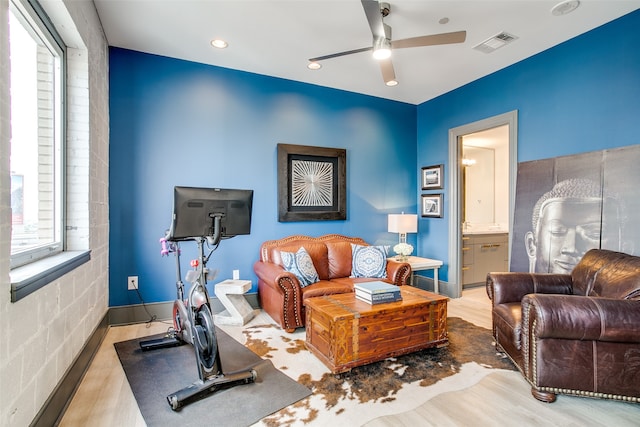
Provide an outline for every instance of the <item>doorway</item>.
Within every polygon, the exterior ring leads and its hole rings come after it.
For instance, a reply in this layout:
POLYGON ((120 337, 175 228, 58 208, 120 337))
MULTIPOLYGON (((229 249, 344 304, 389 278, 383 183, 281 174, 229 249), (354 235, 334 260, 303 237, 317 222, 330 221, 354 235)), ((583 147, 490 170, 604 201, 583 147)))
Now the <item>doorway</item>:
MULTIPOLYGON (((451 186, 451 193, 449 203, 450 218, 449 223, 449 268, 447 285, 441 290, 451 298, 458 298, 462 295, 463 283, 462 277, 463 259, 463 235, 465 202, 464 201, 465 194, 463 186, 464 182, 463 175, 464 169, 463 160, 464 156, 463 141, 465 136, 482 132, 506 126, 508 138, 508 165, 505 172, 508 183, 508 215, 506 227, 509 232, 512 230, 514 213, 516 180, 517 174, 517 109, 510 112, 454 128, 449 130, 449 175, 451 186)), ((510 256, 510 239, 508 239, 508 256, 510 256)))

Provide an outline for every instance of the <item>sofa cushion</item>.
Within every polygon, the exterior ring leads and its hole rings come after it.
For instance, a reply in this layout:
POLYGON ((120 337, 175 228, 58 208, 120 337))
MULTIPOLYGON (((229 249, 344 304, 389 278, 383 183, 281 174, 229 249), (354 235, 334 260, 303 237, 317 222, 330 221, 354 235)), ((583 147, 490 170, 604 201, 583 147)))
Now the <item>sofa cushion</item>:
POLYGON ((343 241, 341 242, 327 242, 326 244, 328 252, 328 257, 329 279, 332 279, 346 277, 350 277, 352 269, 352 250, 350 242, 343 241))
POLYGON ((312 242, 307 241, 303 242, 298 242, 273 248, 271 255, 271 261, 284 267, 281 252, 285 252, 296 253, 303 246, 311 258, 320 280, 327 280, 329 277, 328 261, 327 248, 325 244, 320 242, 312 242))
POLYGON ((302 289, 302 296, 303 300, 309 298, 330 295, 348 293, 353 292, 353 284, 346 282, 328 281, 323 280, 308 286, 302 289))
POLYGON ((284 268, 295 275, 298 279, 301 287, 304 287, 314 283, 318 282, 319 278, 311 257, 304 247, 300 247, 296 253, 281 251, 280 256, 281 255, 284 268))
POLYGON ((351 277, 387 278, 386 270, 388 246, 366 246, 351 244, 352 250, 352 266, 351 277))
POLYGON ((383 281, 387 283, 393 284, 393 282, 387 278, 382 280, 379 278, 375 278, 361 277, 357 278, 353 277, 346 277, 333 279, 332 278, 331 282, 336 283, 340 283, 351 286, 353 288, 354 285, 358 283, 364 283, 376 281, 383 281))

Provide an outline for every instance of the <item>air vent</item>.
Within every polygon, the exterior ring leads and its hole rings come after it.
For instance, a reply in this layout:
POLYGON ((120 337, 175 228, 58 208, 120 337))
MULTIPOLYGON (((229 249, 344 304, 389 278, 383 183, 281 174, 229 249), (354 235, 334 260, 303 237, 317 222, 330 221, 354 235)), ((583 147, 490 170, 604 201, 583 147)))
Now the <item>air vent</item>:
POLYGON ((504 32, 502 32, 490 38, 475 46, 474 49, 478 50, 485 53, 490 53, 518 39, 519 38, 511 34, 504 32))

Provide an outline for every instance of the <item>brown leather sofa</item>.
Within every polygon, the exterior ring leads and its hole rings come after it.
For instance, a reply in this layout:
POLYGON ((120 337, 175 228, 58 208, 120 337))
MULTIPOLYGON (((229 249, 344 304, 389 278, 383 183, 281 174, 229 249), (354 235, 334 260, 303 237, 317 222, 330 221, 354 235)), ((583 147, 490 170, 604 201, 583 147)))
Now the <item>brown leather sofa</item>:
POLYGON ((410 264, 393 261, 386 261, 386 278, 352 277, 352 245, 369 246, 363 239, 334 234, 318 237, 298 235, 265 242, 260 247, 260 258, 254 265, 254 270, 258 278, 258 294, 261 307, 287 332, 292 332, 297 328, 305 326, 304 298, 342 293, 353 292, 354 283, 367 281, 382 280, 399 286, 407 284, 411 275, 410 264), (302 288, 296 275, 284 269, 281 252, 295 253, 300 247, 304 247, 309 254, 316 269, 319 281, 302 288))
POLYGON ((499 350, 503 350, 517 366, 531 386, 533 397, 545 402, 554 402, 558 393, 635 402, 640 402, 640 257, 612 251, 593 249, 586 253, 570 274, 488 273, 486 289, 492 304, 493 333, 499 350))

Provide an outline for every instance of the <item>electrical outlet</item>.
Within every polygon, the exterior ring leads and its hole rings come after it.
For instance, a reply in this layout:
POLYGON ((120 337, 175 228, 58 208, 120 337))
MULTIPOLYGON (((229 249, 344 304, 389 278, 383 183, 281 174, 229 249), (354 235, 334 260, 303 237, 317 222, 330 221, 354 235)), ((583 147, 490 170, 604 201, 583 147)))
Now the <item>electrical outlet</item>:
POLYGON ((127 282, 128 286, 128 290, 134 290, 138 289, 138 276, 129 276, 127 282))

